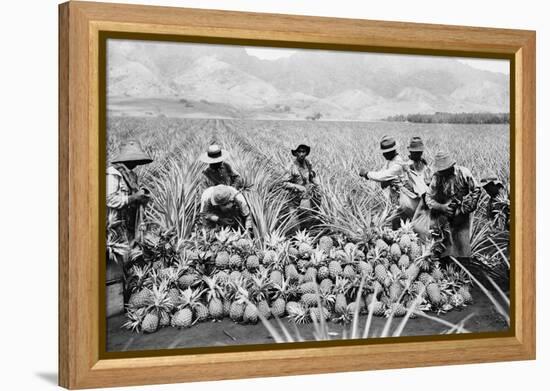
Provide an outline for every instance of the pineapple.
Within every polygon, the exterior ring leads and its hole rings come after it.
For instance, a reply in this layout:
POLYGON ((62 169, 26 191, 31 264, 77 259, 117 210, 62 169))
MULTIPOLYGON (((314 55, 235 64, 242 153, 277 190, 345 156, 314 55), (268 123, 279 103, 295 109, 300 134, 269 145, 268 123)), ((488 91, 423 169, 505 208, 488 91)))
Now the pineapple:
POLYGON ((143 319, 141 326, 142 330, 146 333, 151 333, 156 332, 159 326, 159 317, 156 313, 150 312, 151 313, 147 313, 143 319))
POLYGON ((285 300, 281 297, 280 297, 273 301, 271 307, 271 311, 272 315, 279 318, 285 315, 285 308, 286 304, 285 300))
POLYGON ((428 298, 433 305, 437 306, 443 303, 443 297, 441 291, 441 290, 438 284, 434 282, 432 282, 428 284, 426 289, 428 298))
POLYGON ((192 324, 192 318, 193 314, 190 308, 186 307, 176 311, 176 312, 172 317, 171 322, 171 326, 175 328, 189 328, 192 324))
POLYGON ((401 284, 398 280, 394 280, 391 284, 389 288, 389 293, 388 295, 391 302, 393 303, 398 301, 403 291, 403 288, 401 284))
POLYGON ((265 318, 265 319, 269 319, 271 316, 271 310, 269 305, 267 301, 266 300, 263 300, 259 301, 257 306, 259 314, 265 318))
POLYGON ((306 293, 302 295, 301 302, 304 306, 305 307, 312 307, 316 305, 317 305, 317 294, 313 293, 306 293))
POLYGON ((367 262, 363 261, 359 261, 358 266, 361 276, 370 276, 374 271, 374 270, 371 264, 367 262))
POLYGON ((317 278, 322 281, 330 276, 330 272, 328 267, 326 266, 320 266, 317 273, 317 278))
POLYGON ((382 239, 378 239, 375 244, 375 248, 380 254, 382 257, 388 250, 389 252, 389 247, 387 243, 382 239))
POLYGON ((297 232, 294 236, 295 241, 298 246, 298 255, 302 258, 309 258, 313 249, 312 244, 313 240, 305 230, 302 230, 297 232))
POLYGON ((388 276, 387 270, 384 266, 383 264, 377 264, 374 269, 374 273, 376 278, 382 285, 386 285, 386 280, 388 276))
POLYGON ((398 265, 400 269, 406 269, 409 267, 410 263, 410 259, 408 255, 404 254, 399 258, 397 265, 398 265))
POLYGON ((350 279, 350 280, 355 278, 356 276, 356 272, 353 266, 349 264, 344 267, 343 274, 342 272, 343 277, 350 279))
POLYGON ((458 294, 459 294, 463 297, 465 305, 466 304, 470 304, 474 301, 473 300, 472 296, 467 286, 463 286, 458 290, 458 294))
POLYGON ((231 272, 229 276, 230 281, 228 282, 235 282, 242 278, 241 277, 242 275, 240 271, 235 270, 231 272))
POLYGON ((332 238, 329 236, 325 235, 320 238, 318 244, 319 248, 327 254, 329 254, 334 245, 332 238))
POLYGON ((232 320, 236 322, 241 321, 244 313, 244 304, 237 301, 235 301, 231 304, 230 309, 230 315, 229 315, 231 319, 232 320))
POLYGON ((196 273, 192 272, 189 272, 191 273, 184 274, 178 279, 178 283, 179 287, 183 289, 194 286, 200 281, 200 279, 196 273))
POLYGON ((321 319, 326 320, 330 317, 330 313, 328 309, 324 307, 318 308, 320 307, 312 307, 314 308, 309 308, 309 315, 313 322, 321 322, 321 319))
MULTIPOLYGON (((209 316, 209 311, 207 307, 203 304, 201 303, 197 303, 194 308, 195 315, 196 319, 197 322, 201 322, 207 320, 209 316)), ((223 312, 223 307, 222 310, 223 312)))
POLYGON ((333 285, 332 280, 328 279, 330 278, 326 278, 322 280, 319 286, 319 291, 322 293, 329 293, 332 291, 333 285))
POLYGON ((411 242, 409 255, 411 260, 414 261, 415 261, 421 257, 422 255, 422 250, 420 246, 415 242, 411 242))
POLYGON ((236 269, 241 268, 243 264, 243 261, 240 255, 238 254, 234 254, 230 256, 229 261, 229 266, 236 269))
POLYGON ((385 314, 385 308, 383 303, 379 301, 373 301, 368 307, 369 312, 373 312, 371 313, 375 316, 384 316, 385 314))
POLYGON ((278 258, 277 252, 273 250, 270 249, 265 251, 263 257, 263 264, 267 266, 271 265, 277 262, 278 258))
POLYGON ((317 269, 313 267, 309 267, 306 271, 304 278, 305 281, 310 281, 315 282, 317 279, 317 269))
POLYGON ((290 281, 295 281, 299 280, 300 276, 294 264, 288 264, 285 268, 285 272, 286 278, 290 281))
POLYGON ((299 259, 296 264, 298 271, 303 273, 309 265, 309 261, 304 259, 299 259))
POLYGON ((299 256, 299 252, 298 249, 292 246, 291 245, 288 249, 288 253, 289 257, 293 258, 297 258, 299 256))
POLYGON ((283 280, 283 276, 280 270, 273 270, 270 275, 270 279, 273 284, 277 285, 281 285, 281 284, 283 280))
POLYGON ((420 295, 423 297, 425 297, 426 293, 426 288, 424 284, 420 281, 416 281, 411 285, 410 290, 410 291, 413 296, 417 296, 420 295))
POLYGON ((257 323, 258 319, 258 309, 255 304, 249 303, 245 307, 243 315, 243 320, 244 322, 253 324, 257 323))
POLYGON ((215 264, 217 268, 221 269, 225 269, 229 267, 230 258, 230 254, 226 251, 221 251, 217 253, 215 260, 215 264))
POLYGON ((419 266, 415 263, 411 263, 405 272, 409 281, 413 281, 417 278, 420 271, 420 270, 419 266))
POLYGON ((207 284, 207 295, 206 299, 208 304, 208 311, 210 315, 213 319, 219 319, 223 318, 223 303, 222 299, 224 294, 223 289, 218 279, 218 275, 214 275, 213 277, 203 277, 203 281, 207 284))
POLYGON ((168 298, 170 301, 173 307, 175 307, 179 304, 180 300, 180 294, 179 290, 175 288, 171 288, 168 292, 168 298))
POLYGON ((454 294, 450 296, 450 304, 454 307, 462 307, 465 305, 465 301, 463 296, 461 294, 457 293, 454 294))
POLYGON ((398 265, 396 264, 392 264, 391 263, 390 268, 389 272, 393 275, 391 276, 398 277, 401 273, 401 271, 398 265))
POLYGON ((403 254, 407 253, 411 247, 412 242, 408 234, 403 234, 400 239, 399 242, 399 246, 403 254))
POLYGON ((401 256, 402 255, 400 247, 397 243, 393 243, 390 248, 390 255, 393 260, 393 261, 397 262, 401 256))
POLYGON ((435 263, 434 268, 432 271, 431 275, 434 281, 436 282, 440 282, 443 278, 444 276, 442 271, 440 268, 439 263, 435 263))
POLYGON ((385 316, 389 318, 389 317, 393 316, 394 317, 402 317, 406 315, 407 311, 406 307, 401 303, 391 303, 385 313, 385 316))
POLYGON ((335 287, 334 289, 336 293, 335 302, 335 311, 340 314, 344 313, 347 307, 347 302, 346 295, 349 289, 349 280, 342 278, 338 277, 336 280, 335 287))
POLYGON ((143 288, 143 289, 136 293, 132 294, 129 300, 129 305, 132 307, 139 308, 147 306, 152 299, 153 294, 151 290, 147 288, 143 288))
POLYGON ((317 288, 317 283, 313 281, 309 281, 302 284, 299 288, 301 294, 305 294, 309 293, 312 294, 316 292, 317 288))
POLYGON ((329 273, 332 278, 335 279, 342 274, 342 268, 340 262, 336 261, 331 261, 329 264, 328 269, 329 267, 329 273))
POLYGON ((239 250, 246 253, 247 252, 251 251, 253 244, 252 240, 245 238, 240 238, 234 242, 234 246, 239 250))
POLYGON ((253 270, 254 269, 259 268, 260 264, 259 259, 256 255, 249 255, 246 261, 246 266, 249 270, 253 270))
POLYGON ((419 281, 423 283, 426 287, 430 284, 434 282, 435 282, 434 278, 429 274, 425 272, 422 272, 419 277, 419 281))

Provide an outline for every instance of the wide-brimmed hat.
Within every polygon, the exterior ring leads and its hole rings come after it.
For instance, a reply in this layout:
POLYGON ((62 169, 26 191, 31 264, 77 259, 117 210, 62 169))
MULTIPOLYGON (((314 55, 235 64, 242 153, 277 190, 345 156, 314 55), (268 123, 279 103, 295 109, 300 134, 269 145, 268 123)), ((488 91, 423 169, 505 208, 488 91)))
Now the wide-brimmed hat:
POLYGON ((394 151, 397 149, 397 144, 394 138, 389 136, 384 136, 380 142, 380 148, 383 154, 384 153, 394 151))
POLYGON ((211 204, 215 206, 224 205, 228 203, 233 200, 235 194, 235 190, 231 187, 226 185, 218 185, 213 187, 210 199, 211 204))
POLYGON ((424 144, 422 139, 418 136, 413 136, 415 137, 412 137, 407 148, 410 152, 423 152, 424 150, 424 144))
POLYGON ((480 182, 482 184, 480 185, 484 187, 487 185, 492 183, 493 184, 499 186, 497 185, 503 186, 503 184, 494 173, 490 172, 492 173, 486 173, 482 178, 480 182))
POLYGON ((120 152, 112 161, 112 163, 117 163, 132 162, 138 165, 141 165, 150 163, 154 160, 146 154, 137 140, 129 140, 121 147, 120 152))
POLYGON ((224 161, 228 157, 228 152, 220 147, 218 144, 213 144, 208 147, 208 151, 204 153, 200 156, 200 160, 204 162, 209 164, 218 163, 224 161))
POLYGON ((445 170, 455 165, 456 161, 455 160, 451 158, 450 154, 447 152, 439 151, 441 152, 437 152, 434 159, 434 163, 433 167, 436 172, 444 171, 445 170))
POLYGON ((297 146, 296 149, 291 150, 292 155, 296 156, 298 151, 302 149, 305 150, 306 154, 306 156, 310 154, 310 152, 311 148, 307 145, 303 144, 301 144, 297 146))

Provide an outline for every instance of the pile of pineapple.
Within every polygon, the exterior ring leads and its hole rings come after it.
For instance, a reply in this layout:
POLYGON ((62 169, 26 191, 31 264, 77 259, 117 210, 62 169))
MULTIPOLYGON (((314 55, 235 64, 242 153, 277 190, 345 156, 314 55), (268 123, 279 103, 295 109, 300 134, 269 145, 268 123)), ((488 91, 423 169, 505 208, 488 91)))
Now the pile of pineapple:
POLYGON ((241 324, 256 324, 260 318, 286 317, 298 325, 323 319, 346 323, 352 321, 354 316, 371 312, 374 316, 399 317, 405 316, 411 307, 411 318, 424 311, 444 312, 464 307, 472 302, 469 275, 453 265, 442 266, 430 256, 432 243, 420 243, 410 225, 404 223, 399 230, 382 229, 360 242, 350 242, 340 235, 313 237, 305 231, 299 231, 291 239, 274 234, 260 242, 251 240, 239 232, 225 230, 200 238, 195 237, 177 248, 173 256, 140 266, 134 265, 130 271, 126 289, 131 293, 126 309, 127 320, 124 327, 140 332, 152 333, 163 327, 187 328, 207 320, 218 321, 226 317, 241 324))

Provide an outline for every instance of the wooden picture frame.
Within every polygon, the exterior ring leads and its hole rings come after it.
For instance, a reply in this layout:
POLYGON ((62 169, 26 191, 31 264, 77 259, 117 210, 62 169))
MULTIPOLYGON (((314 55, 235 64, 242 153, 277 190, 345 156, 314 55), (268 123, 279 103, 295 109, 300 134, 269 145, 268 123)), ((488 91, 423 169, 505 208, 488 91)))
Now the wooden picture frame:
POLYGON ((531 31, 360 20, 96 3, 70 1, 59 6, 59 385, 70 389, 304 374, 535 359, 535 32, 531 31), (198 42, 233 42, 276 47, 302 47, 384 52, 510 59, 511 63, 511 99, 510 124, 512 128, 512 227, 511 234, 513 263, 511 276, 512 332, 503 337, 455 338, 431 340, 392 339, 366 344, 330 344, 287 347, 267 345, 257 349, 194 351, 188 354, 172 355, 155 354, 148 357, 107 358, 101 353, 102 301, 104 291, 101 287, 102 269, 98 260, 105 259, 102 219, 98 218, 105 208, 100 201, 105 194, 101 184, 105 154, 105 136, 101 131, 99 74, 101 33, 106 31, 147 34, 161 34, 167 37, 189 37, 198 42))

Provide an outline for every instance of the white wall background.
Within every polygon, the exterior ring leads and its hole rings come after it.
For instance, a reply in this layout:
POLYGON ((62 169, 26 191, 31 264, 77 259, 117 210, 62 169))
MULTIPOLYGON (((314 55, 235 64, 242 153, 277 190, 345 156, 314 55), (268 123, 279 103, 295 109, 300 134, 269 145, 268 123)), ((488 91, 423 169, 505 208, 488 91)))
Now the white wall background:
MULTIPOLYGON (((2 8, 2 20, 0 24, 2 56, 0 63, 1 131, 0 168, 2 185, 0 193, 1 269, 0 354, 3 364, 0 387, 5 390, 39 390, 56 388, 57 370, 57 0, 6 1, 2 8)), ((545 154, 550 146, 548 111, 549 97, 548 74, 550 67, 548 55, 550 32, 544 2, 527 0, 521 2, 465 0, 455 2, 433 1, 272 0, 267 1, 241 0, 224 1, 220 0, 143 1, 133 0, 134 3, 281 13, 526 29, 537 30, 538 162, 537 250, 538 258, 538 360, 534 362, 520 362, 293 377, 189 384, 140 388, 160 390, 209 390, 304 389, 326 390, 351 388, 423 390, 441 388, 448 390, 494 389, 498 390, 543 389, 538 383, 547 380, 550 366, 548 286, 544 284, 549 277, 547 261, 550 250, 549 235, 550 208, 546 202, 550 186, 547 181, 550 165, 545 154)))

